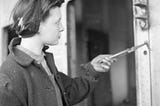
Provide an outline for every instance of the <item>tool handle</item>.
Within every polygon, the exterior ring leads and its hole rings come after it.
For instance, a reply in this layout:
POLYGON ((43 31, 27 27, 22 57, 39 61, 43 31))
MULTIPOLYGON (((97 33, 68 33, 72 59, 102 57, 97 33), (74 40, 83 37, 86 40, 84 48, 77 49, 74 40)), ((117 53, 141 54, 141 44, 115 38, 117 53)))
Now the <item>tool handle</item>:
POLYGON ((110 59, 114 58, 124 55, 128 54, 129 49, 125 49, 127 50, 124 50, 115 54, 109 57, 112 58, 110 59))
POLYGON ((117 57, 126 55, 135 51, 139 48, 145 45, 147 45, 148 42, 144 42, 143 44, 135 46, 132 47, 117 53, 109 57, 112 59, 117 57))

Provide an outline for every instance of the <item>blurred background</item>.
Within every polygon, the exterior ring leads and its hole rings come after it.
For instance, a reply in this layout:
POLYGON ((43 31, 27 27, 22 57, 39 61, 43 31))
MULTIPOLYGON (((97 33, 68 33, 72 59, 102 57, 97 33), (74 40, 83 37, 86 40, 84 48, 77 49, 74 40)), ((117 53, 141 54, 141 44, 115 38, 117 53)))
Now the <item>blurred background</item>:
MULTIPOLYGON (((125 49, 134 45, 133 23, 132 0, 76 0, 68 2, 67 11, 67 26, 68 30, 67 33, 68 57, 68 61, 69 75, 73 77, 81 75, 80 67, 79 63, 80 64, 90 61, 94 57, 100 54, 113 54, 125 49)), ((113 106, 111 105, 120 106, 136 106, 136 91, 135 68, 135 60, 134 54, 130 54, 130 55, 119 58, 117 62, 112 65, 110 72, 102 75, 100 81, 96 87, 94 91, 90 96, 85 102, 76 106, 113 106)))

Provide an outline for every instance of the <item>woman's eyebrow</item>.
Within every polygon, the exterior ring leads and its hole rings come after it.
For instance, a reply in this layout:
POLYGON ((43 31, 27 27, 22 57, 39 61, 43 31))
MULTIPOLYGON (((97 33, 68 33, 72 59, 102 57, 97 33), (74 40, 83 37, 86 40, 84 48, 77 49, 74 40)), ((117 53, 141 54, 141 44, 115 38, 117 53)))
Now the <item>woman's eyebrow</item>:
POLYGON ((60 22, 61 20, 61 18, 58 18, 56 22, 60 22))
POLYGON ((61 21, 61 18, 59 18, 58 21, 61 21))

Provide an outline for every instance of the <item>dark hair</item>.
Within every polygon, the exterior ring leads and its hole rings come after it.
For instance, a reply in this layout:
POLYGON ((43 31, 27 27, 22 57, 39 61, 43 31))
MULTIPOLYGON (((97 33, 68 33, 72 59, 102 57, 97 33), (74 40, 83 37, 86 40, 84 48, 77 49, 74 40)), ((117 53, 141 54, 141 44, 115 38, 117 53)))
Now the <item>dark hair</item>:
POLYGON ((40 22, 45 20, 48 16, 49 14, 49 10, 54 7, 60 7, 64 0, 19 0, 15 6, 15 7, 12 12, 12 17, 14 22, 11 28, 19 35, 21 35, 23 37, 30 37, 37 33, 39 29, 40 22))

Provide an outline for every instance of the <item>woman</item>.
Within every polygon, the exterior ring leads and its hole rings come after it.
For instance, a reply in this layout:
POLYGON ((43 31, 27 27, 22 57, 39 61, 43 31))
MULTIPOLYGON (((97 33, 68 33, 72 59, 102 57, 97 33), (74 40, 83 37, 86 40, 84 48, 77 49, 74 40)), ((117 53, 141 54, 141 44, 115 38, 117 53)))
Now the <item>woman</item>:
POLYGON ((53 55, 45 51, 48 45, 57 45, 61 35, 60 33, 64 30, 61 21, 61 15, 60 6, 65 1, 61 0, 19 0, 14 9, 12 14, 14 22, 11 28, 17 33, 18 37, 12 40, 9 46, 10 53, 5 61, 2 65, 0 71, 0 106, 70 106, 78 103, 84 99, 92 91, 98 80, 100 72, 107 72, 109 69, 112 62, 107 55, 101 55, 96 57, 89 63, 84 65, 83 68, 85 70, 86 74, 81 77, 73 79, 58 71, 56 67, 54 62, 53 55))

